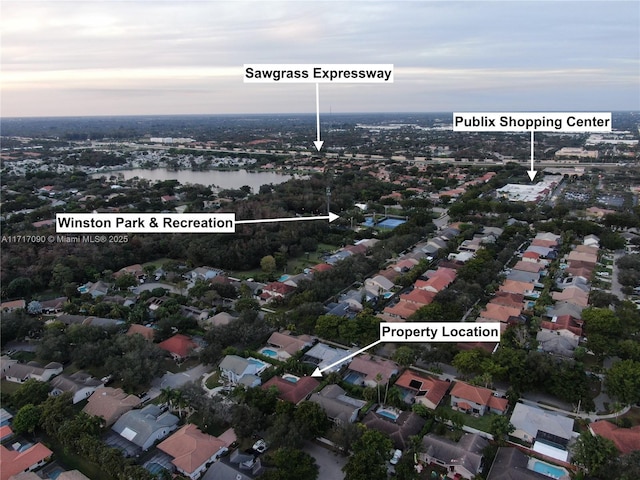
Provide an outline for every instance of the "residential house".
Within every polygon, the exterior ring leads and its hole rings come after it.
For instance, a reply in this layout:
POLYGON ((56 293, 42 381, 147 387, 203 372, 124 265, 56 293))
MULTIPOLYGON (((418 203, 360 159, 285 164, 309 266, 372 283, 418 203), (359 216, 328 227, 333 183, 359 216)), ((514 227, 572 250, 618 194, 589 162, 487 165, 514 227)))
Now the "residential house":
POLYGON ((410 437, 419 434, 427 421, 412 411, 402 411, 397 418, 393 420, 374 411, 370 411, 364 418, 362 422, 367 428, 379 431, 387 435, 393 442, 394 448, 402 450, 408 449, 410 442, 410 437))
POLYGON ((157 448, 173 458, 172 462, 175 466, 178 472, 193 480, 200 478, 207 468, 209 463, 215 462, 218 459, 228 450, 229 444, 218 438, 201 432, 196 425, 191 424, 187 424, 159 444, 157 448))
POLYGON ((456 382, 451 391, 451 406, 453 409, 478 416, 482 416, 486 413, 493 413, 501 415, 506 412, 508 405, 507 399, 495 396, 493 391, 482 387, 473 386, 463 382, 456 382))
POLYGON ((546 268, 545 266, 539 263, 535 262, 521 260, 513 266, 512 270, 516 270, 531 273, 537 274, 546 268))
POLYGON ((488 303, 483 311, 480 312, 479 321, 498 321, 505 324, 507 323, 510 317, 514 316, 516 317, 520 315, 522 311, 522 306, 516 307, 505 306, 493 303, 488 303))
POLYGON ((508 280, 507 278, 499 288, 499 291, 503 292, 519 294, 525 295, 526 292, 534 291, 535 286, 533 282, 522 282, 514 280, 508 280))
POLYGON ((132 324, 126 333, 129 336, 137 334, 141 335, 144 338, 149 341, 153 341, 155 334, 155 329, 151 327, 144 326, 139 324, 132 324))
POLYGON ((395 382, 395 386, 400 388, 403 395, 403 400, 409 404, 418 403, 423 405, 430 409, 435 410, 443 399, 452 383, 446 381, 420 374, 412 370, 406 369, 395 382))
POLYGON ((214 463, 207 471, 201 480, 252 480, 260 476, 265 470, 259 457, 236 449, 232 452, 230 456, 214 463))
POLYGON ((524 304, 524 296, 523 294, 507 292, 502 291, 498 291, 490 302, 492 304, 501 305, 506 307, 517 308, 523 309, 524 304))
POLYGON ((18 363, 17 359, 13 359, 7 355, 4 355, 0 356, 0 378, 4 379, 6 375, 5 373, 9 368, 9 367, 18 363))
POLYGON ((366 404, 366 401, 353 398, 348 396, 345 391, 338 384, 329 384, 323 388, 320 392, 312 394, 309 401, 316 403, 322 407, 328 418, 338 425, 346 423, 352 423, 356 421, 361 408, 366 404))
POLYGON ((9 438, 13 437, 14 433, 12 429, 9 425, 2 425, 4 426, 0 426, 0 442, 4 442, 8 440, 9 438))
POLYGON ((555 445, 566 447, 572 437, 573 431, 574 420, 565 416, 537 407, 526 405, 522 403, 517 403, 514 408, 510 421, 515 429, 511 434, 512 436, 530 444, 537 442, 535 441, 550 442, 555 445))
POLYGON ((100 387, 89 397, 87 405, 83 408, 83 412, 93 416, 101 417, 105 422, 105 426, 111 426, 125 413, 137 407, 141 404, 140 398, 134 395, 126 394, 121 388, 100 387))
POLYGON ((0 408, 0 427, 8 426, 13 418, 13 414, 12 414, 5 409, 4 408, 0 408))
POLYGON ((536 284, 539 283, 540 277, 540 273, 533 273, 520 270, 513 270, 507 274, 507 280, 511 280, 519 282, 530 283, 536 284))
POLYGON ((573 333, 579 337, 583 336, 583 321, 570 315, 563 315, 558 317, 554 317, 548 320, 543 320, 540 325, 542 329, 554 331, 557 330, 567 330, 573 333))
POLYGON ((640 424, 630 428, 621 428, 606 420, 599 420, 589 424, 589 430, 594 435, 599 435, 612 441, 618 450, 623 455, 636 451, 640 451, 640 424))
POLYGON ((188 336, 181 334, 177 334, 158 344, 158 347, 170 353, 174 360, 181 361, 187 358, 192 352, 198 348, 198 345, 188 336))
POLYGON ((565 315, 568 315, 581 320, 581 313, 584 308, 580 306, 563 301, 562 302, 558 302, 549 309, 548 309, 544 315, 544 317, 553 319, 555 317, 561 317, 565 315))
POLYGON ((300 351, 313 345, 313 340, 310 336, 306 335, 295 336, 290 333, 286 333, 274 332, 267 341, 268 346, 276 348, 276 357, 280 360, 286 360, 300 351))
POLYGON ((139 410, 132 410, 122 415, 113 425, 112 430, 139 447, 146 451, 158 440, 165 438, 169 433, 176 429, 179 419, 174 415, 168 412, 163 413, 160 407, 154 404, 150 404, 139 410))
POLYGON ((264 286, 260 295, 260 298, 265 301, 270 301, 270 300, 279 298, 281 299, 295 291, 295 287, 276 281, 277 282, 271 282, 264 286))
POLYGON ((248 387, 255 387, 261 384, 260 374, 271 365, 253 358, 246 359, 235 355, 226 355, 222 360, 219 365, 221 376, 225 379, 232 385, 242 385, 248 387))
POLYGON ((303 377, 298 377, 288 374, 281 376, 274 376, 261 386, 264 391, 274 387, 279 393, 278 398, 283 401, 288 401, 297 405, 308 398, 313 391, 320 385, 319 381, 312 377, 307 376, 303 377))
POLYGON ((418 308, 431 304, 435 298, 437 293, 429 290, 425 290, 418 288, 414 288, 410 293, 400 295, 400 301, 405 302, 412 303, 418 305, 418 308))
POLYGON ((421 451, 418 455, 423 462, 430 464, 435 464, 446 469, 449 477, 460 476, 457 478, 471 479, 482 472, 484 462, 483 451, 490 443, 484 438, 477 434, 465 433, 457 443, 449 439, 432 434, 428 434, 423 437, 421 451))
POLYGON ((180 305, 180 312, 182 316, 196 320, 199 323, 207 319, 209 316, 208 312, 192 306, 186 305, 180 305))
POLYGON ((31 378, 42 382, 47 382, 54 376, 62 373, 63 369, 62 363, 52 362, 43 367, 41 367, 37 362, 32 361, 25 364, 15 363, 10 365, 2 372, 7 381, 15 383, 23 383, 31 378))
POLYGON ((82 294, 87 294, 91 295, 94 299, 107 294, 110 287, 110 285, 106 283, 101 281, 95 282, 89 282, 81 286, 76 290, 82 294))
POLYGON ((338 371, 341 367, 350 363, 351 358, 345 358, 350 355, 351 351, 330 346, 323 343, 317 343, 303 355, 301 361, 318 367, 318 368, 323 369, 337 362, 339 362, 331 368, 326 370, 327 372, 338 371), (341 359, 345 359, 344 361, 340 362, 341 359))
POLYGON ((21 300, 18 300, 3 302, 0 305, 0 311, 5 312, 11 312, 20 309, 25 309, 26 307, 26 303, 24 299, 19 299, 21 300))
POLYGON ((9 480, 9 478, 21 472, 25 472, 32 471, 46 464, 53 452, 45 446, 39 442, 25 449, 20 444, 14 445, 19 448, 8 448, 0 444, 0 480, 9 480))
POLYGON ((586 307, 589 305, 589 293, 584 291, 576 286, 566 287, 562 292, 552 292, 551 297, 556 301, 565 301, 579 306, 586 307))
POLYGON ((340 250, 327 258, 324 262, 330 265, 333 266, 339 262, 353 255, 351 252, 345 250, 340 250))
POLYGON ((229 324, 232 321, 238 318, 227 312, 220 312, 206 319, 199 322, 200 325, 204 327, 209 326, 209 327, 216 326, 221 326, 229 324))
POLYGON ((138 280, 143 280, 145 276, 144 269, 141 264, 136 264, 128 266, 122 268, 118 271, 113 274, 113 277, 117 279, 118 278, 124 275, 131 275, 138 280))
POLYGON ((592 234, 585 236, 583 240, 583 245, 591 247, 594 247, 599 248, 600 246, 600 238, 595 235, 592 234))
POLYGON ((205 281, 209 281, 219 275, 221 275, 224 273, 222 270, 205 266, 201 266, 203 267, 198 267, 186 273, 184 277, 193 282, 198 280, 205 281))
POLYGON ((399 367, 397 363, 367 354, 363 354, 353 358, 347 369, 344 378, 348 383, 375 388, 379 385, 384 385, 395 375, 399 374, 399 367))
MULTIPOLYGON (((528 469, 530 458, 526 455, 516 448, 499 447, 493 463, 487 476, 487 480, 549 480, 550 477, 528 469)), ((570 480, 562 477, 558 480, 570 480)))
POLYGON ((309 281, 313 279, 313 271, 305 268, 305 272, 294 275, 289 276, 283 283, 290 286, 297 289, 301 282, 305 281, 309 281))
POLYGON ((64 296, 62 297, 58 297, 53 299, 42 301, 40 302, 42 307, 42 312, 46 314, 54 314, 62 312, 63 306, 67 302, 68 298, 64 296))
POLYGON ((365 288, 375 296, 378 296, 390 291, 393 287, 394 283, 385 277, 381 275, 376 275, 371 278, 367 278, 365 281, 365 288))
POLYGON ((385 307, 383 312, 387 315, 394 317, 400 320, 406 320, 418 310, 423 305, 409 301, 405 299, 400 299, 397 304, 385 307))
POLYGON ((68 392, 73 394, 72 403, 75 404, 90 397, 98 388, 104 386, 103 382, 84 372, 79 371, 70 375, 62 374, 56 377, 49 382, 52 387, 51 396, 57 396, 68 392))
POLYGON ((401 260, 390 266, 394 271, 401 273, 405 273, 409 271, 416 266, 419 262, 414 259, 408 258, 401 260))
POLYGON ((570 331, 568 330, 556 330, 554 331, 542 329, 537 333, 536 338, 538 342, 538 350, 561 356, 570 358, 574 356, 574 352, 579 344, 579 337, 570 331))

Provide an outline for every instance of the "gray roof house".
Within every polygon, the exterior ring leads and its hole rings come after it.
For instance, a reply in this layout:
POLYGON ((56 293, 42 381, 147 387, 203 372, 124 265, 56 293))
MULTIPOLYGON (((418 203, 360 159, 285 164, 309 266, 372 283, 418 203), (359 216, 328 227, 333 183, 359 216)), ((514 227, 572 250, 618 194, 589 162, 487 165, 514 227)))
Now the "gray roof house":
POLYGON ((224 458, 216 462, 210 467, 202 478, 202 480, 251 480, 262 474, 265 470, 261 463, 261 460, 253 455, 242 452, 238 450, 234 450, 228 458, 224 458))
POLYGON ((96 389, 104 386, 103 382, 84 372, 78 371, 71 375, 67 375, 63 374, 56 377, 49 382, 53 388, 50 394, 52 396, 57 396, 68 391, 73 394, 72 402, 75 404, 86 399, 94 393, 96 389))
POLYGON ((145 450, 149 449, 156 441, 164 438, 171 432, 176 429, 179 419, 174 415, 168 412, 163 413, 158 405, 150 404, 139 410, 133 410, 126 413, 116 421, 112 428, 118 434, 145 450))
POLYGON ((322 407, 328 418, 337 424, 343 424, 347 422, 354 423, 361 409, 366 403, 365 401, 356 399, 348 396, 345 391, 339 386, 335 384, 329 384, 323 388, 320 392, 312 394, 309 401, 316 403, 322 407))
POLYGON ((5 368, 3 367, 2 377, 11 382, 16 383, 23 383, 29 379, 33 379, 44 382, 48 381, 55 375, 60 374, 63 370, 63 365, 56 362, 52 362, 43 367, 33 361, 26 364, 14 363, 5 368))
POLYGON ((236 355, 228 355, 223 358, 219 365, 221 375, 234 385, 243 385, 249 387, 255 387, 261 384, 260 374, 270 366, 270 365, 252 358, 245 359, 236 355))
POLYGON ((499 447, 495 458, 487 477, 487 480, 549 480, 548 476, 536 472, 528 469, 529 457, 516 448, 499 447))
MULTIPOLYGON (((332 347, 322 343, 318 343, 307 351, 301 359, 303 363, 308 363, 316 366, 322 369, 330 365, 343 359, 349 355, 352 351, 332 347)), ((328 372, 337 371, 344 365, 350 363, 351 359, 346 359, 345 361, 327 370, 328 372)))
POLYGON ((455 473, 460 474, 463 478, 470 479, 482 471, 483 465, 483 450, 490 444, 486 439, 476 434, 465 433, 457 443, 445 438, 430 434, 425 435, 422 441, 422 449, 423 453, 418 454, 421 459, 428 463, 434 463, 448 469, 450 474, 455 473))
POLYGON ((553 330, 542 329, 537 334, 536 339, 539 343, 538 349, 552 354, 571 358, 574 356, 574 352, 579 343, 579 336, 570 331, 565 329, 552 331, 553 330))
POLYGON ((536 439, 548 440, 555 444, 566 446, 572 436, 573 430, 574 420, 556 413, 532 406, 526 405, 521 403, 517 403, 514 408, 510 421, 515 428, 511 435, 522 440, 529 443, 533 443, 536 439))

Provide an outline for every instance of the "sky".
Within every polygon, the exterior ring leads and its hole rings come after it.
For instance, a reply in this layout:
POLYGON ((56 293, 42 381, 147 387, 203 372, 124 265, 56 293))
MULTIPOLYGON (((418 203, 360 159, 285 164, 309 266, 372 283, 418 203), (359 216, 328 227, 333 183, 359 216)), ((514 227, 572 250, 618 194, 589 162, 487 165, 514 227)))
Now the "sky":
POLYGON ((640 3, 636 1, 398 1, 234 1, 6 0, 0 1, 0 114, 4 117, 51 116, 282 113, 315 113, 315 86, 311 84, 243 84, 243 63, 304 64, 394 64, 394 84, 320 84, 320 110, 326 112, 559 111, 597 111, 640 110, 640 3))

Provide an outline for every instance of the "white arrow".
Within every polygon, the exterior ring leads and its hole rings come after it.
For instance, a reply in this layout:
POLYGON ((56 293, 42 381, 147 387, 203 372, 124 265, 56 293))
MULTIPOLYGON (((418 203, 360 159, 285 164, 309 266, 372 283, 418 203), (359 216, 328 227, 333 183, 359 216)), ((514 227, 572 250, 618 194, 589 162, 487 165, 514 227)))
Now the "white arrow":
POLYGON ((531 169, 527 172, 529 176, 531 181, 533 181, 537 173, 537 172, 534 168, 534 132, 535 131, 531 130, 531 169))
POLYGON ((250 224, 261 223, 284 222, 304 221, 315 220, 328 220, 330 223, 339 218, 339 216, 330 212, 328 215, 323 216, 301 217, 290 217, 267 219, 243 220, 236 220, 234 224, 250 224))
POLYGON ((311 376, 314 377, 322 377, 322 372, 323 372, 336 366, 341 364, 347 360, 365 351, 382 342, 382 340, 378 340, 373 343, 355 352, 350 354, 343 358, 321 369, 317 367, 311 376))
POLYGON ((313 142, 317 150, 320 151, 322 147, 324 142, 320 140, 320 123, 319 100, 319 85, 320 84, 316 83, 316 118, 317 136, 317 140, 313 142))

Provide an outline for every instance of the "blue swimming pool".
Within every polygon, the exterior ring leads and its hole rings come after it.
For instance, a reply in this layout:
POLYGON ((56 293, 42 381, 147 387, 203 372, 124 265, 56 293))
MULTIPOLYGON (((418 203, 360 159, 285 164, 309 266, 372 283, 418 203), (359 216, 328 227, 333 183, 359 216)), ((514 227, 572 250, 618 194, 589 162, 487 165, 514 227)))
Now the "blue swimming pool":
POLYGON ((351 384, 358 385, 361 383, 362 376, 360 373, 356 372, 350 372, 344 377, 344 381, 351 384))
POLYGON ((277 352, 271 349, 267 348, 263 348, 260 352, 262 354, 271 357, 277 357, 277 352))
POLYGON ((283 379, 291 383, 296 383, 299 381, 299 377, 289 374, 284 374, 282 377, 283 379))
POLYGON ((568 473, 565 469, 548 464, 548 463, 537 460, 533 464, 533 471, 547 476, 555 479, 559 479, 565 475, 568 475, 568 473))
POLYGON ((380 408, 375 412, 378 414, 385 417, 395 421, 399 418, 399 413, 389 409, 380 408))

